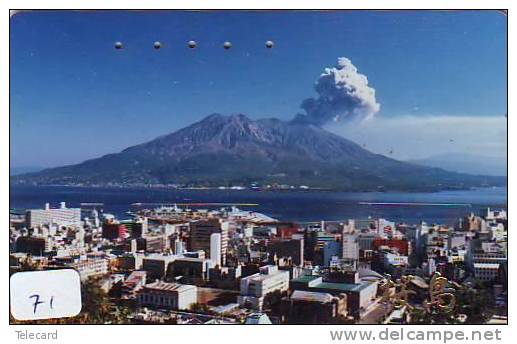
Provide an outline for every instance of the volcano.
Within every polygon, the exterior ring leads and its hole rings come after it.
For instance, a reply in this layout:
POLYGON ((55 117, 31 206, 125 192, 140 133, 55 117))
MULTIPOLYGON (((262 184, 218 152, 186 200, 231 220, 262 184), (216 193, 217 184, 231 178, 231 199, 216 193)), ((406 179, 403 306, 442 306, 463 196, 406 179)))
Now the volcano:
POLYGON ((13 176, 10 181, 21 184, 56 185, 126 185, 173 184, 183 186, 198 186, 213 187, 217 186, 280 185, 304 186, 347 191, 432 191, 448 189, 463 189, 480 186, 506 186, 506 178, 450 172, 439 168, 426 167, 396 160, 364 149, 355 143, 315 125, 300 120, 284 121, 276 119, 253 120, 242 114, 230 115, 212 114, 202 120, 180 130, 145 143, 130 147, 120 152, 85 161, 79 164, 47 169, 39 172, 13 176))

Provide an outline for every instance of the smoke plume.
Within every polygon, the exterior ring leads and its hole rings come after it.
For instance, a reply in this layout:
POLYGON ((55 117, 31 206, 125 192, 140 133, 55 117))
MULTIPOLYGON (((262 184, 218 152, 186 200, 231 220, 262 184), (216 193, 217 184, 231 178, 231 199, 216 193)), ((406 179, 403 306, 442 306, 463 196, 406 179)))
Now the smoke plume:
POLYGON ((297 121, 302 121, 311 123, 320 126, 332 121, 338 122, 359 121, 372 117, 380 110, 380 104, 376 102, 375 91, 372 87, 368 86, 368 80, 365 75, 358 73, 357 69, 347 57, 340 57, 336 66, 332 68, 325 68, 325 70, 316 82, 314 87, 319 97, 305 99, 300 106, 305 110, 305 114, 299 114, 296 118, 297 121))

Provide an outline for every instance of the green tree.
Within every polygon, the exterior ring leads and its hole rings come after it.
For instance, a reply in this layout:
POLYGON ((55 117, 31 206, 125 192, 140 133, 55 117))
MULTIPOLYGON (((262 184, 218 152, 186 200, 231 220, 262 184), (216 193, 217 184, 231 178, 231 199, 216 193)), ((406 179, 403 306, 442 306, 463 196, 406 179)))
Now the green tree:
POLYGON ((206 314, 213 314, 214 312, 210 309, 208 305, 203 303, 194 303, 190 306, 190 310, 195 313, 206 314))
POLYGON ((457 314, 465 314, 467 317, 465 323, 468 324, 484 324, 492 315, 492 309, 494 302, 492 297, 487 289, 479 284, 474 287, 467 286, 456 291, 456 305, 455 310, 457 314))

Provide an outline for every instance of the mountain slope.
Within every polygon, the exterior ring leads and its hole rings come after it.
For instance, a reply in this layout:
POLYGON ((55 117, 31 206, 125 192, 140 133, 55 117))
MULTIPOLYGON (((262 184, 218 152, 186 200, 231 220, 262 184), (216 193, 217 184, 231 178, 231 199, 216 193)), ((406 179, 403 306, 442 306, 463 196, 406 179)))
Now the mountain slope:
POLYGON ((275 119, 251 120, 243 115, 224 116, 219 114, 213 114, 200 121, 180 130, 145 143, 127 148, 121 152, 86 161, 80 164, 49 169, 39 172, 13 177, 13 181, 19 183, 58 184, 173 184, 197 186, 246 185, 250 183, 302 185, 343 190, 431 190, 505 184, 503 178, 466 175, 405 163, 372 153, 352 142, 316 126, 294 121, 286 122, 275 119))
POLYGON ((41 170, 45 169, 43 167, 31 166, 12 166, 11 168, 10 166, 9 172, 10 176, 18 175, 23 174, 41 171, 41 170))

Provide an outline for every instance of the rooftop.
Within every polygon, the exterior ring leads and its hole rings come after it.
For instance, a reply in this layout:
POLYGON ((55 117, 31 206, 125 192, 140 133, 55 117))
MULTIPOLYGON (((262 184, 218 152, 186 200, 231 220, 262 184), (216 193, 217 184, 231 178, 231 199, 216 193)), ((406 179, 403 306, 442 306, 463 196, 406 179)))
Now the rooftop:
POLYGON ((492 325, 496 324, 500 325, 504 325, 508 323, 508 320, 506 316, 500 316, 494 315, 487 323, 487 324, 492 325))
POLYGON ((246 319, 245 324, 249 325, 262 324, 271 324, 271 321, 267 315, 268 314, 258 313, 251 313, 246 319))
POLYGON ((147 273, 146 271, 142 271, 136 270, 132 272, 131 273, 128 277, 127 276, 126 283, 135 283, 142 279, 146 277, 147 273))
POLYGON ((303 291, 299 290, 295 290, 292 294, 290 298, 295 300, 314 301, 312 302, 328 303, 332 301, 333 297, 331 294, 327 293, 317 292, 303 291))
POLYGON ((278 271, 275 271, 271 273, 266 274, 264 273, 257 273, 244 278, 248 278, 253 281, 261 281, 269 279, 282 274, 287 275, 287 279, 288 278, 289 272, 287 271, 282 270, 278 271))
POLYGON ((177 262, 191 262, 202 263, 208 260, 203 258, 187 257, 181 257, 174 260, 177 262))
POLYGON ((292 280, 292 282, 303 283, 308 283, 320 277, 321 276, 309 275, 305 275, 303 276, 302 276, 292 280))
POLYGON ((193 289, 196 289, 196 287, 192 285, 188 285, 175 283, 169 283, 161 281, 160 282, 159 280, 152 283, 145 285, 145 289, 151 290, 166 291, 173 292, 171 291, 181 292, 193 289))
POLYGON ((364 268, 358 268, 359 278, 363 279, 364 278, 378 279, 379 280, 384 278, 382 275, 370 269, 364 268))
POLYGON ((362 290, 371 285, 371 283, 352 284, 348 283, 336 283, 324 282, 314 286, 314 288, 332 290, 336 291, 349 292, 358 292, 362 290))
POLYGON ((495 269, 499 269, 500 265, 499 263, 474 263, 474 268, 478 268, 495 269))
POLYGON ((301 283, 306 284, 312 288, 324 289, 336 291, 347 292, 358 292, 362 290, 370 285, 375 282, 366 281, 362 283, 355 284, 351 283, 338 283, 324 282, 313 285, 309 285, 313 282, 317 283, 316 279, 321 279, 321 276, 309 275, 305 275, 298 278, 292 280, 291 282, 297 283, 301 283))
POLYGON ((180 256, 174 255, 166 255, 159 253, 148 253, 143 256, 143 259, 148 261, 151 260, 171 261, 176 259, 180 256))

